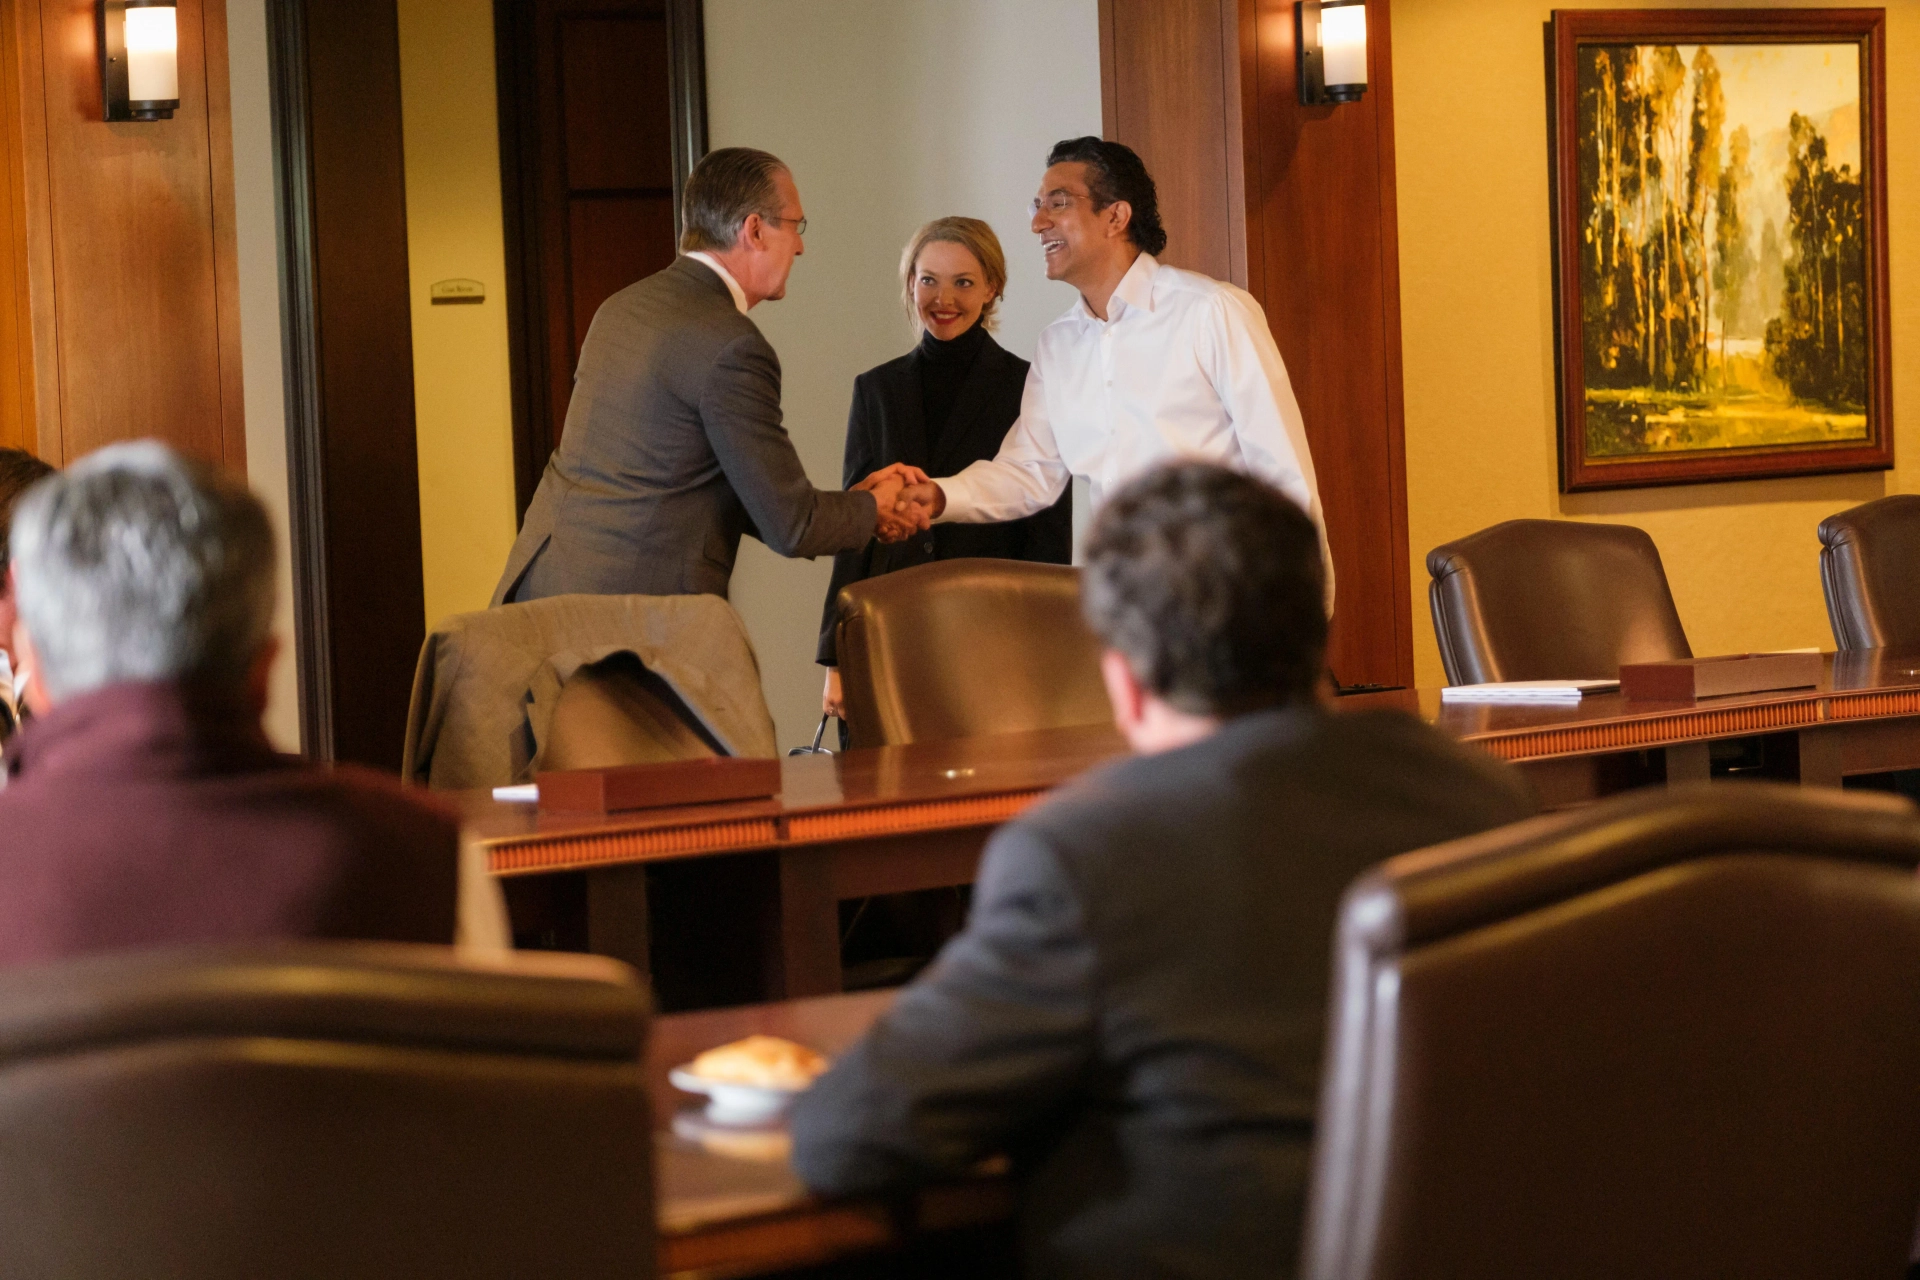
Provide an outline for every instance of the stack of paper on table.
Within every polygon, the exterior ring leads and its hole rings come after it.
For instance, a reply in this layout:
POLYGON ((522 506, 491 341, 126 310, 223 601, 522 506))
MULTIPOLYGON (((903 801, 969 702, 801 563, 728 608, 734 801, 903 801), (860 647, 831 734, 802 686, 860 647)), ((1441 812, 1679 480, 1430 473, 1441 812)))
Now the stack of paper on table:
POLYGON ((1619 689, 1621 683, 1617 680, 1546 680, 1491 683, 1445 687, 1442 691, 1442 703, 1471 702, 1528 703, 1576 703, 1585 695, 1613 692, 1619 689))

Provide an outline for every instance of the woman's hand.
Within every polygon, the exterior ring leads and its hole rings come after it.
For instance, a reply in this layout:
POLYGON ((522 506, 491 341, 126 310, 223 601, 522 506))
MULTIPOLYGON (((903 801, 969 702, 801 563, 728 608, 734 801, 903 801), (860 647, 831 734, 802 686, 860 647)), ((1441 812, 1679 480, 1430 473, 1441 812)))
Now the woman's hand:
POLYGON ((823 714, 844 717, 841 678, 837 667, 827 668, 822 704, 823 714))

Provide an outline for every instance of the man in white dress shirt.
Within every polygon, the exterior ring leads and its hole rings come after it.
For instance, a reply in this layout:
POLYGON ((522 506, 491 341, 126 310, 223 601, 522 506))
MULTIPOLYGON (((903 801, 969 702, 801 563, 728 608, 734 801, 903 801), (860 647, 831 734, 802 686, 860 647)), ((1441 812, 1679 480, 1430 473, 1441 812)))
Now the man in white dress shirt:
POLYGON ((1297 401, 1263 313, 1252 296, 1232 284, 1160 264, 1153 255, 1165 247, 1153 180, 1137 154, 1120 143, 1085 136, 1056 144, 1032 208, 1032 230, 1040 237, 1049 277, 1077 287, 1080 301, 1041 333, 1017 420, 994 459, 975 462, 956 475, 911 486, 901 494, 901 512, 937 522, 988 523, 1022 518, 1052 506, 1075 474, 1088 477, 1096 509, 1107 492, 1165 458, 1183 456, 1208 459, 1264 479, 1296 502, 1321 530, 1328 609, 1333 607, 1333 579, 1314 470, 1297 401))

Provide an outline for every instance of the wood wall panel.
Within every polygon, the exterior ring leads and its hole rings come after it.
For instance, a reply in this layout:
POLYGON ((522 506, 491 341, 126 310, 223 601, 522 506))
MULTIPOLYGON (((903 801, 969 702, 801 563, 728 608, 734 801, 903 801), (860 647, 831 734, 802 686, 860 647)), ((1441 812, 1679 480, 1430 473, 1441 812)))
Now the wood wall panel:
POLYGON ((1125 142, 1145 159, 1155 178, 1168 245, 1160 258, 1167 263, 1247 286, 1243 161, 1239 125, 1238 0, 1100 0, 1104 136, 1125 142))
POLYGON ((1170 237, 1166 261, 1241 283, 1261 302, 1301 404, 1339 581, 1328 660, 1343 683, 1410 684, 1413 678, 1411 604, 1408 568, 1388 0, 1368 0, 1371 88, 1358 104, 1301 107, 1295 78, 1292 0, 1101 0, 1103 111, 1107 135, 1135 147, 1155 175, 1170 237))
POLYGON ((0 286, 7 290, 0 330, 0 431, 21 438, 27 415, 35 422, 33 446, 51 461, 64 462, 114 440, 148 435, 240 472, 245 464, 224 5, 218 0, 182 0, 179 6, 181 106, 170 121, 106 124, 100 96, 92 0, 6 0, 0 7, 8 63, 1 80, 7 167, 0 234, 9 234, 0 286))
POLYGON ((1358 103, 1301 107, 1295 77, 1293 7, 1289 0, 1257 0, 1256 113, 1247 130, 1251 196, 1249 234, 1259 239, 1265 268, 1261 298, 1299 397, 1315 460, 1340 585, 1328 663, 1344 683, 1410 684, 1413 678, 1400 365, 1398 281, 1392 138, 1390 24, 1387 0, 1368 0, 1370 88, 1358 103))
MULTIPOLYGON (((0 110, 0 446, 37 451, 39 433, 34 392, 33 312, 29 282, 25 140, 22 110, 0 110)), ((0 16, 0 104, 20 104, 23 94, 18 23, 0 16)))

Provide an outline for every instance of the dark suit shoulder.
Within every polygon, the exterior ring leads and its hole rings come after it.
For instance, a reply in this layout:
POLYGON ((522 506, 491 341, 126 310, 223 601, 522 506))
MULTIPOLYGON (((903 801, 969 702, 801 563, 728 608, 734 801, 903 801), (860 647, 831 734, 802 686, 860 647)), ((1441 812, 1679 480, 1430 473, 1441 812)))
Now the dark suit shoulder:
POLYGON ((701 334, 718 349, 748 334, 759 337, 759 328, 736 308, 724 282, 706 265, 682 256, 666 268, 628 286, 609 297, 596 315, 596 324, 604 316, 616 316, 650 327, 688 335, 701 334))

